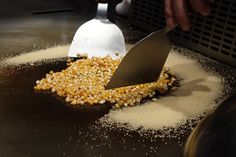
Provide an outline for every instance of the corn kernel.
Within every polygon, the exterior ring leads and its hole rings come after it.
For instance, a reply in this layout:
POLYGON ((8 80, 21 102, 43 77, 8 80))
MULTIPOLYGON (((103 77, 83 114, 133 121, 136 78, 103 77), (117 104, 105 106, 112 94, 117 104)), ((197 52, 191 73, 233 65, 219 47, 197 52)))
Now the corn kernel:
POLYGON ((137 105, 143 100, 141 99, 149 97, 152 98, 155 94, 155 90, 162 94, 168 92, 169 90, 176 89, 175 82, 177 81, 175 76, 170 71, 168 68, 164 68, 159 78, 156 82, 137 85, 133 86, 123 87, 115 89, 109 90, 105 90, 104 86, 105 87, 118 66, 121 60, 121 59, 114 60, 108 56, 106 57, 94 57, 85 59, 81 59, 73 62, 69 61, 68 67, 60 72, 56 72, 50 71, 46 76, 46 77, 36 81, 35 90, 49 90, 53 93, 65 98, 66 102, 72 105, 93 105, 102 104, 110 102, 116 108, 120 108, 120 107, 137 105))

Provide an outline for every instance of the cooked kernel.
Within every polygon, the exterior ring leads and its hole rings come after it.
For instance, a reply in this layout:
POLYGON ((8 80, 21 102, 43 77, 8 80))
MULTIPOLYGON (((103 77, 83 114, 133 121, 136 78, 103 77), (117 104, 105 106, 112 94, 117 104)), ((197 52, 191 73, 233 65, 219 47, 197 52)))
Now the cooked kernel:
POLYGON ((175 75, 171 74, 170 69, 164 68, 159 78, 156 82, 137 85, 133 86, 123 87, 115 89, 109 90, 105 90, 105 87, 109 81, 112 75, 115 71, 121 60, 120 59, 114 60, 108 56, 103 58, 95 57, 86 59, 82 59, 72 62, 71 61, 68 63, 68 67, 60 72, 55 72, 51 71, 47 74, 45 78, 36 81, 36 86, 33 88, 36 90, 49 90, 53 93, 55 93, 61 97, 65 97, 65 101, 73 105, 85 105, 83 104, 92 105, 110 103, 116 108, 119 108, 125 106, 131 106, 139 104, 143 98, 152 97, 156 94, 155 91, 158 93, 165 93, 172 89, 176 88, 174 85, 176 81, 175 75))

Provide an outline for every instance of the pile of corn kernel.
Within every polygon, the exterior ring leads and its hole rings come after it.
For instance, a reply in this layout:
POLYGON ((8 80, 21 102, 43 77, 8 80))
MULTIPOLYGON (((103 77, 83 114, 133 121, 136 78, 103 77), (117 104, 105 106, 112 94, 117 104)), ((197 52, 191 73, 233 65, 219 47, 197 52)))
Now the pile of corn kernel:
POLYGON ((36 81, 36 86, 33 88, 36 90, 49 90, 53 93, 65 98, 65 101, 73 105, 94 105, 98 104, 111 103, 116 108, 127 106, 132 106, 140 103, 141 99, 149 97, 152 98, 155 94, 155 92, 164 93, 172 89, 176 88, 174 85, 176 81, 175 75, 171 73, 168 68, 164 68, 157 82, 143 84, 132 86, 117 88, 118 89, 105 90, 105 87, 118 66, 121 60, 120 59, 114 60, 108 56, 101 58, 95 57, 87 59, 82 59, 72 62, 68 62, 68 67, 60 72, 56 72, 50 71, 43 79, 36 81))

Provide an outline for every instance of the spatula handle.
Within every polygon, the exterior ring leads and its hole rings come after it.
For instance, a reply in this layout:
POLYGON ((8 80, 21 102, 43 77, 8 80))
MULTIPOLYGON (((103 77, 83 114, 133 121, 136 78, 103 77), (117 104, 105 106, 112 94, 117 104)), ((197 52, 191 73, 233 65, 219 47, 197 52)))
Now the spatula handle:
POLYGON ((106 0, 96 0, 99 1, 98 4, 97 9, 96 18, 102 20, 108 20, 107 17, 107 13, 108 3, 99 3, 102 1, 103 2, 106 0))

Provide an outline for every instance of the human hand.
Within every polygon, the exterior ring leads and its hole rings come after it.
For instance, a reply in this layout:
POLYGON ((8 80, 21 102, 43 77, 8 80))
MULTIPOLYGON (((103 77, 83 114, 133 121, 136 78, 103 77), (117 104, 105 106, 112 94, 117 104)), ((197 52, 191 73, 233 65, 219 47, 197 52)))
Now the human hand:
POLYGON ((189 7, 190 7, 195 11, 205 16, 209 15, 210 11, 210 0, 165 0, 165 14, 167 26, 171 28, 174 27, 175 27, 176 23, 177 25, 178 23, 182 30, 187 31, 190 29, 191 25, 188 14, 188 10, 187 5, 189 2, 189 7))
POLYGON ((128 15, 129 9, 130 9, 131 1, 133 0, 122 0, 118 5, 117 3, 115 10, 116 8, 116 12, 117 14, 125 16, 128 15))

